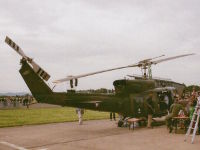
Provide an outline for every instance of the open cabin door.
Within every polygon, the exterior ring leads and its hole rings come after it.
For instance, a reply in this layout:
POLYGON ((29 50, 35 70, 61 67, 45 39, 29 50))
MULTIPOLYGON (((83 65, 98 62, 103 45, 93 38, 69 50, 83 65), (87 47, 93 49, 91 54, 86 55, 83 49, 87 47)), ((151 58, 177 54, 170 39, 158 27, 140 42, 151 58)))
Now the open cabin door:
POLYGON ((173 95, 171 91, 159 91, 161 92, 157 92, 158 105, 160 110, 159 114, 161 115, 168 114, 168 112, 170 108, 170 107, 173 103, 173 95))

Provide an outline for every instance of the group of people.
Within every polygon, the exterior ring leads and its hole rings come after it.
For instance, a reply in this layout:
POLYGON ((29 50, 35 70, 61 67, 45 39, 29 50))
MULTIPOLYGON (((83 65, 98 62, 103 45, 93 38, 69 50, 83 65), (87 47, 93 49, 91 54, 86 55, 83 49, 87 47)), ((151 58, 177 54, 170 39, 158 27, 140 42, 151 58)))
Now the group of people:
POLYGON ((29 95, 25 95, 27 96, 8 96, 0 97, 0 107, 2 108, 6 108, 10 107, 8 108, 13 108, 22 106, 26 106, 28 109, 29 105, 30 104, 31 104, 33 100, 33 97, 29 95))
MULTIPOLYGON (((185 121, 185 126, 188 126, 190 122, 192 119, 195 108, 196 104, 197 106, 198 99, 200 102, 200 91, 196 92, 194 88, 193 91, 191 95, 192 96, 187 97, 187 103, 184 105, 182 102, 181 104, 182 100, 182 99, 178 97, 175 97, 175 100, 173 104, 171 105, 168 116, 166 118, 166 124, 168 128, 170 133, 171 133, 173 129, 172 125, 173 127, 173 117, 181 117, 185 116, 190 117, 188 118, 190 119, 185 121)), ((200 127, 199 128, 199 133, 200 131, 200 127)), ((200 123, 198 124, 200 125, 200 123)))

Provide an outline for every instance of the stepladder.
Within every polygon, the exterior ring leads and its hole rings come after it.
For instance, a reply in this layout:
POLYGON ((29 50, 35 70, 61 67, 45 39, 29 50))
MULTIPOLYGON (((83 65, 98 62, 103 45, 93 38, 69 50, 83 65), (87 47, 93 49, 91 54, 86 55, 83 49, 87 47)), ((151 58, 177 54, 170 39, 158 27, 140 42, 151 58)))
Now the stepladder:
POLYGON ((199 124, 200 110, 200 102, 199 97, 196 105, 195 108, 190 124, 188 129, 186 133, 184 141, 186 141, 189 136, 191 137, 191 142, 193 145, 194 141, 198 127, 200 126, 198 126, 199 124))

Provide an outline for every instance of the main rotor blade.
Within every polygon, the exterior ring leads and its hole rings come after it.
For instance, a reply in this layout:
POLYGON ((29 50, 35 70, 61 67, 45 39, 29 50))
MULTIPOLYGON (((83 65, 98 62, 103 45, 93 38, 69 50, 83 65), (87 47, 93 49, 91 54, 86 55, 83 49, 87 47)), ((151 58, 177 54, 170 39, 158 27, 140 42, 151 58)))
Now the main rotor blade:
POLYGON ((137 64, 133 64, 131 65, 119 67, 114 68, 110 69, 103 70, 90 73, 88 73, 80 75, 75 76, 71 76, 61 79, 53 81, 53 83, 61 83, 66 81, 70 81, 71 80, 80 78, 89 76, 102 73, 116 70, 127 68, 131 67, 135 67, 139 65, 137 64))
POLYGON ((159 56, 158 56, 146 59, 139 61, 140 64, 143 64, 151 61, 151 60, 159 58, 164 56, 166 55, 161 55, 159 56))
POLYGON ((157 56, 150 59, 151 60, 155 59, 166 56, 163 54, 164 55, 157 56))
POLYGON ((179 56, 170 57, 154 61, 150 61, 150 60, 154 59, 165 56, 163 55, 156 57, 148 59, 141 61, 140 61, 137 63, 131 65, 120 67, 104 70, 90 73, 74 76, 68 76, 68 77, 53 81, 53 83, 61 83, 66 81, 70 81, 71 80, 80 78, 93 75, 102 73, 112 71, 121 69, 125 68, 134 67, 140 67, 149 65, 156 64, 166 61, 179 58, 182 57, 188 56, 190 55, 194 55, 193 52, 192 54, 178 55, 179 56))
POLYGON ((188 56, 192 55, 196 55, 193 53, 189 54, 179 55, 175 56, 166 58, 154 61, 151 61, 151 64, 156 64, 166 61, 175 59, 188 56))

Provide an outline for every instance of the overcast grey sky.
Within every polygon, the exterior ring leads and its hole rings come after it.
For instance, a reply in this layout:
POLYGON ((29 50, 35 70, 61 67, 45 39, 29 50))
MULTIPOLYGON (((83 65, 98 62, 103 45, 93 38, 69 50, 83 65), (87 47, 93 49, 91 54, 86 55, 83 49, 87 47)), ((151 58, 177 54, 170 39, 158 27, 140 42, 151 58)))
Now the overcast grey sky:
MULTIPOLYGON (((20 92, 29 91, 20 75, 18 71, 20 67, 19 63, 20 57, 8 46, 4 42, 6 34, 15 41, 24 51, 28 56, 33 57, 35 61, 43 67, 51 76, 49 83, 56 79, 62 78, 68 75, 74 75, 101 70, 112 67, 116 67, 135 63, 143 59, 164 54, 170 56, 188 53, 197 53, 197 55, 162 63, 153 67, 153 75, 168 78, 181 83, 190 84, 200 84, 200 70, 198 67, 200 63, 200 55, 198 54, 200 49, 200 0, 108 0, 25 0, 0 0, 0 77, 1 81, 0 92, 20 92)), ((142 74, 138 68, 131 68, 102 74, 86 78, 80 79, 78 89, 100 88, 102 87, 109 88, 113 88, 112 82, 117 79, 123 78, 128 74, 142 74)), ((68 86, 65 82, 55 89, 57 91, 65 91, 68 86)))

